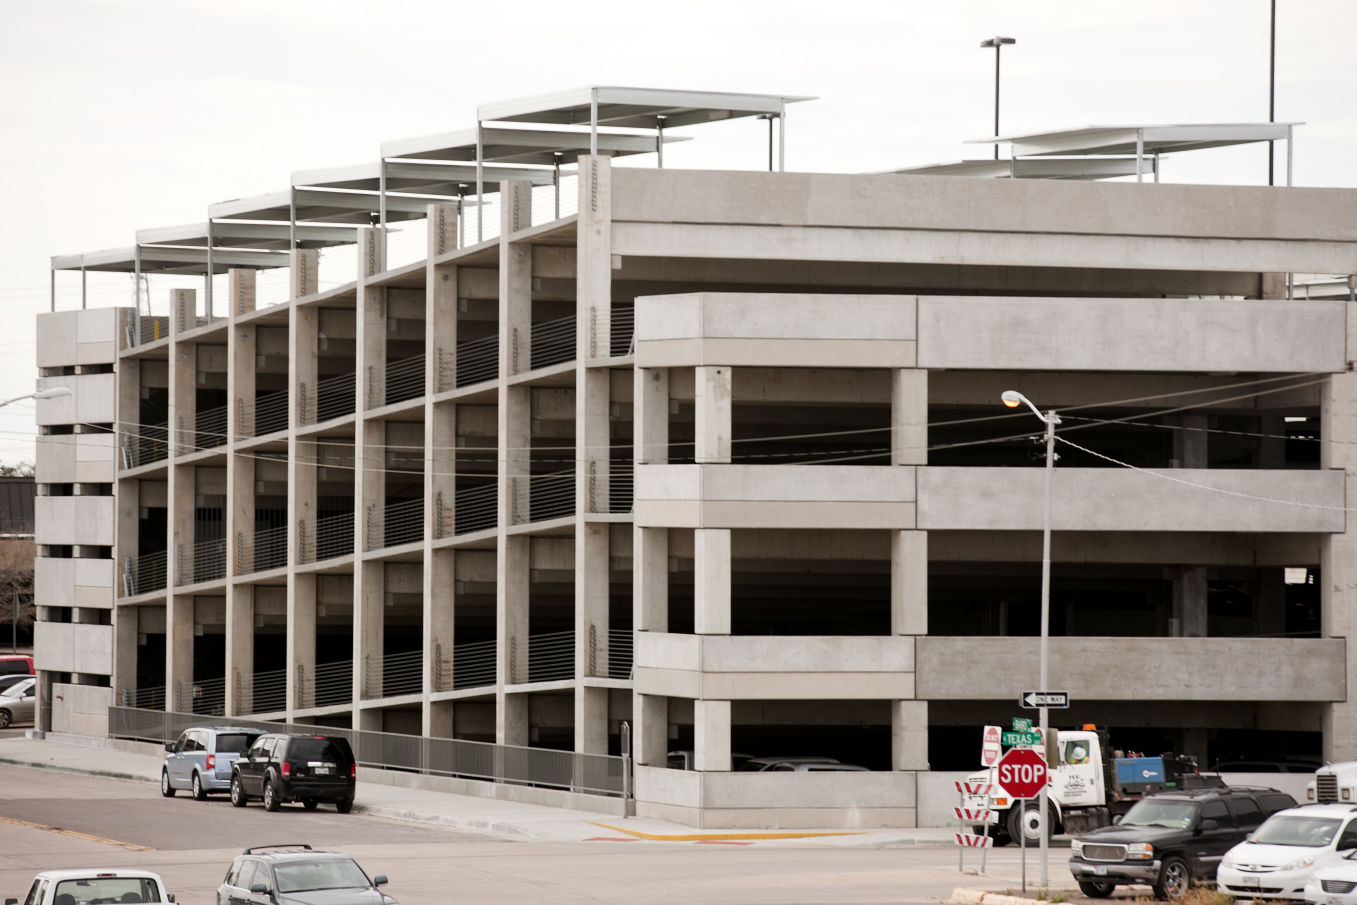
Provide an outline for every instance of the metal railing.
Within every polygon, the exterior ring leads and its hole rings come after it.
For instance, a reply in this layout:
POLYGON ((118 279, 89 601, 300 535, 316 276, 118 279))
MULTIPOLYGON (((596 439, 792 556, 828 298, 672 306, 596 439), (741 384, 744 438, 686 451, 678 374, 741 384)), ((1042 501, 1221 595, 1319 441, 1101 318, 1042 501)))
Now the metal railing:
POLYGON ((369 536, 368 549, 393 546, 422 540, 424 533, 424 502, 422 498, 386 504, 381 542, 375 544, 373 538, 369 536))
MULTIPOLYGON (((608 640, 607 658, 606 677, 612 679, 631 680, 634 658, 634 632, 630 629, 610 629, 607 634, 608 640)), ((590 669, 590 675, 597 675, 596 670, 590 669)))
POLYGON ((180 712, 204 715, 220 716, 225 714, 225 677, 217 677, 210 679, 195 679, 190 683, 180 681, 175 683, 175 709, 180 712))
MULTIPOLYGON (((625 794, 624 778, 629 759, 623 757, 442 738, 328 728, 324 732, 348 738, 360 766, 468 779, 557 789, 616 798, 625 794)), ((239 716, 219 717, 127 707, 108 708, 108 736, 162 744, 176 739, 183 730, 195 726, 246 725, 277 732, 315 733, 317 726, 243 719, 239 716)))
POLYGON ((454 534, 463 534, 495 527, 497 523, 497 484, 492 481, 478 486, 458 488, 455 495, 454 522, 454 534))
POLYGON ((417 398, 424 395, 425 387, 425 355, 419 354, 406 358, 388 362, 386 368, 385 404, 389 405, 417 398))
POLYGON ((157 316, 143 315, 138 318, 139 322, 138 344, 144 344, 161 340, 168 339, 170 332, 170 320, 168 316, 157 316))
POLYGON ((529 479, 529 521, 538 521, 573 515, 575 508, 575 474, 573 469, 554 473, 531 475, 529 479))
POLYGON ((354 550, 354 517, 352 512, 317 519, 315 526, 315 547, 313 557, 304 562, 320 561, 352 554, 354 550))
POLYGON ((623 307, 614 307, 611 312, 610 345, 610 352, 613 357, 622 357, 634 354, 634 305, 623 307))
POLYGON ((288 417, 288 393, 286 389, 265 393, 257 394, 255 398, 252 435, 258 437, 286 429, 288 417))
POLYGON ((420 651, 412 651, 380 657, 368 657, 365 666, 365 682, 364 697, 369 699, 421 693, 423 685, 422 678, 423 658, 420 651))
MULTIPOLYGON (((624 458, 612 458, 609 463, 607 512, 618 514, 628 513, 632 511, 634 498, 634 462, 630 457, 624 458)), ((595 499, 591 488, 591 501, 595 499)))
POLYGON ((461 387, 497 378, 499 359, 499 336, 493 334, 480 339, 459 343, 457 347, 456 368, 456 386, 461 387))
POLYGON ((331 419, 353 414, 355 410, 356 372, 334 376, 318 381, 316 389, 316 423, 320 423, 331 419))
POLYGON ((574 679, 575 673, 574 630, 530 635, 528 639, 528 662, 525 676, 522 664, 517 664, 516 674, 512 679, 515 683, 555 681, 574 679))
POLYGON ((573 360, 575 356, 576 342, 576 315, 569 315, 563 318, 532 324, 531 335, 531 368, 536 369, 573 360))
POLYGON ((262 713, 286 710, 286 696, 287 670, 280 669, 253 673, 251 687, 241 690, 238 710, 243 713, 262 713))
POLYGON ((198 411, 195 416, 195 434, 194 447, 199 450, 209 449, 224 445, 227 441, 227 406, 223 405, 209 409, 198 411))
POLYGON ((255 572, 282 567, 287 563, 288 530, 286 526, 255 530, 253 551, 249 567, 246 571, 255 572))
POLYGON ((494 640, 456 644, 453 650, 453 689, 460 689, 496 685, 496 658, 497 648, 494 640))
POLYGON ((154 686, 156 687, 132 689, 124 693, 123 698, 126 706, 163 711, 166 700, 165 690, 164 686, 154 686))
POLYGON ((223 579, 226 574, 226 538, 215 538, 196 542, 193 546, 192 575, 194 583, 223 579))
POLYGON ((133 559, 132 593, 136 595, 165 589, 167 578, 167 551, 162 550, 154 553, 141 555, 133 559))
POLYGON ((132 442, 124 444, 124 467, 131 468, 168 458, 168 448, 169 430, 168 421, 155 424, 141 426, 138 433, 128 435, 132 442))
POLYGON ((353 699, 353 662, 349 660, 316 664, 311 676, 301 683, 308 700, 312 702, 311 706, 321 707, 338 705, 350 703, 353 699))

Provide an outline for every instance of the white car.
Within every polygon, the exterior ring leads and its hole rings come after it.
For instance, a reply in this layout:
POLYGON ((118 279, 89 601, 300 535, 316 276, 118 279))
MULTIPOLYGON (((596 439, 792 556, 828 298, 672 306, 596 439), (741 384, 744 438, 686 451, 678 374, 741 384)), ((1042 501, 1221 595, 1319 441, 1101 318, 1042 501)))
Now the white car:
MULTIPOLYGON (((21 905, 97 905, 101 903, 174 903, 174 895, 166 892, 163 882, 157 874, 148 871, 120 869, 70 869, 40 872, 35 877, 21 905)), ((19 899, 5 898, 5 905, 19 905, 19 899)))
POLYGON ((1352 858, 1357 852, 1350 852, 1336 865, 1332 865, 1315 871, 1307 881, 1304 890, 1305 901, 1317 905, 1357 905, 1357 859, 1352 858))
POLYGON ((1316 870, 1341 862, 1345 856, 1357 850, 1357 809, 1349 804, 1319 804, 1302 806, 1278 812, 1269 818, 1243 842, 1230 849, 1221 860, 1216 875, 1218 891, 1231 895, 1254 899, 1297 900, 1303 898, 1307 881, 1316 870))

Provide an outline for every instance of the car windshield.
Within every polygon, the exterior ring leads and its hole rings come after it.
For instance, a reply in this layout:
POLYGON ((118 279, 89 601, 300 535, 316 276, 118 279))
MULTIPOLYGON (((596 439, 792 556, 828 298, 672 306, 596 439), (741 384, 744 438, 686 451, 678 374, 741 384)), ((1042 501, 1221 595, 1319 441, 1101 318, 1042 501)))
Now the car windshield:
POLYGON ((1190 826, 1197 812, 1195 803, 1188 801, 1143 799, 1132 806, 1120 822, 1121 826, 1152 826, 1170 828, 1186 828, 1190 826))
POLYGON ((367 876, 352 859, 327 859, 310 861, 291 861, 274 865, 278 893, 284 893, 329 889, 362 887, 371 886, 367 876))
POLYGON ((222 733, 217 736, 217 752, 222 753, 243 753, 248 750, 254 739, 258 737, 257 735, 249 735, 238 733, 222 733))
POLYGON ((99 877, 59 881, 55 888, 53 902, 57 905, 102 905, 106 903, 140 903, 161 901, 158 885, 153 879, 133 877, 99 877))
POLYGON ((1299 816, 1295 815, 1275 815, 1267 820, 1259 829, 1251 841, 1263 844, 1308 847, 1325 847, 1331 842, 1341 823, 1338 819, 1299 816))

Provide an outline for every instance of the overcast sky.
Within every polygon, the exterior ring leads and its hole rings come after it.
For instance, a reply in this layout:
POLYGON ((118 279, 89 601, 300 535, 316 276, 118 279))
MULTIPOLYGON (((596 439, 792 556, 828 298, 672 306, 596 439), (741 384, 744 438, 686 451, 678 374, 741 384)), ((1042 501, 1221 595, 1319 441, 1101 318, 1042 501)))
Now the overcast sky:
MULTIPOLYGON (((816 96, 788 109, 787 169, 851 173, 988 155, 989 146, 964 143, 993 131, 993 52, 977 46, 987 36, 1013 36, 1018 42, 1002 51, 1002 131, 1006 134, 1097 124, 1267 121, 1270 0, 914 0, 763 3, 703 0, 672 3, 521 0, 489 4, 423 0, 232 0, 226 4, 180 0, 68 0, 46 3, 0 2, 0 177, 14 212, 0 227, 0 400, 34 390, 34 316, 49 309, 49 256, 131 246, 137 229, 205 221, 208 203, 284 189, 295 170, 374 161, 382 141, 473 127, 477 104, 591 85, 616 85, 816 96)), ((1357 1, 1278 0, 1276 118, 1298 123, 1294 162, 1297 185, 1353 187, 1357 144, 1357 1)), ((765 124, 747 121, 682 131, 695 140, 666 154, 666 165, 754 169, 766 165, 765 124)), ((1164 181, 1266 184, 1266 150, 1252 147, 1183 155, 1164 163, 1164 181)), ((0 463, 32 459, 33 404, 23 401, 0 411, 0 463)), ((90 306, 132 305, 131 278, 91 279, 90 306)), ((58 308, 78 307, 79 276, 66 274, 58 308)))

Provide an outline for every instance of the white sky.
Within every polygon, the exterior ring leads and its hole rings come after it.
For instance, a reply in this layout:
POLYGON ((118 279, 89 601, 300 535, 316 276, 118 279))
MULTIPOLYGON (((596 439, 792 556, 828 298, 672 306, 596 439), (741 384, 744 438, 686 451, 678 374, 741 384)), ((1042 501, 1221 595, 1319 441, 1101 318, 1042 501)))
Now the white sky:
MULTIPOLYGON (((133 245, 135 230, 204 221, 211 202, 285 189, 292 171, 374 161, 382 141, 473 127, 477 104, 596 84, 817 96, 788 110, 787 169, 851 173, 988 155, 990 146, 963 144, 992 132, 994 53, 977 45, 997 33, 1018 39, 1002 56, 1002 131, 1009 134, 1093 124, 1266 121, 1268 114, 1269 0, 910 0, 613 2, 521 0, 484 4, 429 0, 233 0, 224 4, 179 0, 65 0, 51 4, 0 0, 0 180, 15 209, 0 225, 0 400, 34 389, 34 317, 49 308, 49 256, 133 245)), ((1353 186, 1357 140, 1357 0, 1278 0, 1276 119, 1298 122, 1294 166, 1297 185, 1353 186)), ((666 153, 666 165, 758 169, 766 164, 766 124, 746 121, 675 131, 694 140, 666 153)), ((1188 154, 1164 162, 1164 181, 1266 184, 1266 152, 1262 146, 1188 154)), ((33 405, 25 401, 0 410, 0 462, 32 461, 33 405)), ((132 304, 130 277, 91 278, 90 306, 132 304)), ((78 306, 79 275, 62 274, 58 308, 78 306)))

